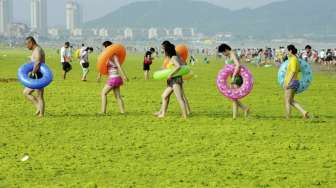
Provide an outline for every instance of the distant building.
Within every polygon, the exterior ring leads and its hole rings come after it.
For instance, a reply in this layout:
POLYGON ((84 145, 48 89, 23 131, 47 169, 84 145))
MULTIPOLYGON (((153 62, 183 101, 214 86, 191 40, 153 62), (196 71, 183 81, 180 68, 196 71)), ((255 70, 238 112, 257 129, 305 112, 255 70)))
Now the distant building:
POLYGON ((33 32, 34 32, 40 36, 46 36, 47 34, 47 0, 31 0, 31 25, 30 25, 33 32))
POLYGON ((99 36, 102 37, 108 37, 108 33, 109 34, 107 29, 103 28, 102 28, 100 29, 99 30, 99 36))
POLYGON ((50 37, 55 38, 59 37, 60 35, 60 30, 56 28, 50 28, 52 29, 48 29, 48 33, 50 37))
POLYGON ((175 28, 173 32, 174 36, 177 37, 183 37, 183 29, 181 28, 175 28))
POLYGON ((82 29, 77 28, 71 31, 71 35, 76 37, 80 37, 84 34, 83 33, 82 29))
POLYGON ((29 27, 25 24, 21 23, 14 23, 9 25, 9 31, 10 37, 21 38, 27 37, 26 36, 30 31, 29 27))
POLYGON ((231 33, 227 33, 223 35, 225 36, 223 37, 228 38, 232 38, 233 37, 231 33))
POLYGON ((190 32, 191 37, 193 37, 197 34, 195 34, 195 30, 196 29, 192 28, 191 27, 190 32))
POLYGON ((9 32, 9 25, 12 23, 13 19, 13 0, 0 0, 0 35, 7 35, 9 32))
POLYGON ((94 28, 92 29, 91 30, 93 35, 95 36, 99 35, 99 30, 95 28, 94 28))
POLYGON ((166 36, 170 36, 170 30, 168 29, 164 29, 166 36))
POLYGON ((82 8, 78 2, 74 0, 68 0, 66 3, 66 29, 70 31, 71 32, 76 29, 81 27, 82 25, 82 8))
POLYGON ((150 28, 148 31, 148 39, 152 40, 153 39, 158 39, 158 30, 155 28, 150 28))
POLYGON ((129 40, 133 39, 133 30, 129 28, 126 28, 124 31, 124 39, 131 39, 129 40))

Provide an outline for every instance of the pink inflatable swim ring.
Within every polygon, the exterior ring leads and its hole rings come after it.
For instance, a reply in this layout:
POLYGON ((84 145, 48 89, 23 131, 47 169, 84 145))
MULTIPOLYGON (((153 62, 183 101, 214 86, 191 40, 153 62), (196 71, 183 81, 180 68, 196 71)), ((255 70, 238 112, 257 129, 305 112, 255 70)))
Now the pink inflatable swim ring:
POLYGON ((225 66, 225 68, 220 71, 217 78, 217 86, 220 92, 226 97, 232 100, 236 100, 241 99, 248 95, 252 91, 253 87, 253 77, 249 70, 245 67, 244 66, 240 66, 240 71, 239 75, 243 78, 243 83, 241 87, 239 88, 231 88, 227 81, 229 79, 231 79, 233 72, 234 74, 235 66, 237 65, 231 64, 225 66))

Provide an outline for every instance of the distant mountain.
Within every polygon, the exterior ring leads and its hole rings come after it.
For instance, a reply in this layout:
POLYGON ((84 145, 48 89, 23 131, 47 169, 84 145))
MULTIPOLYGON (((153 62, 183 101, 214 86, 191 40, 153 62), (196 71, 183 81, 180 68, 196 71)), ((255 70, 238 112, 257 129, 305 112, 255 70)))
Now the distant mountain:
POLYGON ((200 27, 203 23, 207 23, 206 25, 212 24, 221 17, 229 14, 231 11, 222 8, 205 2, 201 2, 186 0, 163 0, 159 1, 155 1, 139 2, 132 3, 117 10, 99 19, 91 21, 86 24, 89 26, 100 26, 123 27, 127 26, 136 27, 149 27, 153 26, 164 27, 169 27, 184 26, 186 27, 199 25, 200 27))
POLYGON ((332 23, 336 22, 336 0, 289 0, 282 2, 276 2, 253 10, 245 11, 243 10, 235 12, 237 24, 246 27, 249 32, 254 33, 259 33, 265 35, 272 33, 274 35, 285 35, 287 36, 293 34, 309 34, 322 35, 336 33, 336 26, 332 23))
POLYGON ((202 32, 209 33, 213 33, 223 31, 230 31, 240 35, 267 36, 286 36, 304 34, 322 35, 336 33, 336 27, 334 24, 336 21, 336 0, 292 0, 277 2, 255 9, 245 9, 233 11, 204 2, 187 0, 162 0, 158 1, 138 2, 130 4, 110 13, 103 17, 86 23, 86 27, 107 27, 111 28, 120 27, 146 28, 151 27, 193 27, 202 32))

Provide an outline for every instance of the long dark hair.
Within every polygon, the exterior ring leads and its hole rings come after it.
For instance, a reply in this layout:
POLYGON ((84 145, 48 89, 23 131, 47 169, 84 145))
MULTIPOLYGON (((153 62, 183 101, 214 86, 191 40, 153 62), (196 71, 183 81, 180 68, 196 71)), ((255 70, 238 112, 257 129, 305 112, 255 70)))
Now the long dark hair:
POLYGON ((231 51, 231 47, 228 45, 224 43, 219 46, 218 47, 218 52, 221 53, 228 51, 231 51))
POLYGON ((105 47, 105 48, 112 45, 113 43, 110 41, 106 41, 101 44, 105 47))
POLYGON ((296 47, 295 46, 291 44, 292 45, 289 45, 287 46, 287 50, 292 52, 293 55, 297 55, 298 51, 296 47))
POLYGON ((165 52, 165 49, 169 47, 169 45, 171 45, 170 41, 166 41, 168 40, 164 41, 161 43, 161 45, 162 47, 165 52))
POLYGON ((175 49, 175 45, 171 44, 166 44, 164 47, 165 55, 171 58, 171 57, 176 56, 177 56, 177 53, 175 49))

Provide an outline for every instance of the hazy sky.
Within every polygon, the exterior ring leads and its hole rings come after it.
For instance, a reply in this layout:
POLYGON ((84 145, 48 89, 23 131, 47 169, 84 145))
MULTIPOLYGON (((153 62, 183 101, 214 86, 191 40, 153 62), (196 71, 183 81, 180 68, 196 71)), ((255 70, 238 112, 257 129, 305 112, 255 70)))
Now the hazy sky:
MULTIPOLYGON (((84 21, 95 19, 105 15, 111 11, 118 9, 119 7, 135 1, 141 1, 139 0, 76 0, 82 4, 84 12, 84 21)), ((65 25, 65 4, 66 0, 47 0, 48 4, 48 26, 65 25)), ((202 0, 227 8, 234 9, 249 8, 253 8, 261 6, 275 1, 282 1, 280 0, 202 0)), ((30 13, 30 0, 14 0, 14 16, 15 22, 20 22, 29 23, 30 19, 29 17, 30 13)))

